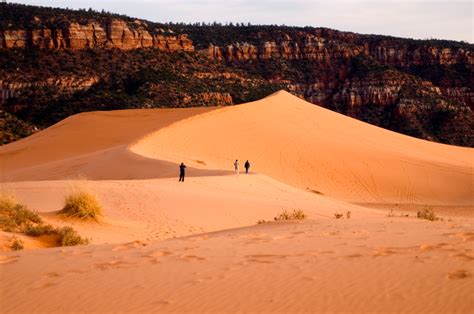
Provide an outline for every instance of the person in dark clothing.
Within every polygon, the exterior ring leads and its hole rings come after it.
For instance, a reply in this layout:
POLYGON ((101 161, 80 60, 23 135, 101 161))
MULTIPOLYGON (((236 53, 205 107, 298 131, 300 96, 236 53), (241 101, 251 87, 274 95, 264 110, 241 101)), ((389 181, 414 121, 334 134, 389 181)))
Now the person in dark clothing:
POLYGON ((180 169, 180 175, 179 180, 180 182, 184 182, 185 173, 186 165, 183 164, 185 163, 181 163, 179 167, 180 169))
POLYGON ((246 170, 246 173, 247 175, 250 167, 250 164, 248 160, 247 160, 244 165, 244 166, 246 170))

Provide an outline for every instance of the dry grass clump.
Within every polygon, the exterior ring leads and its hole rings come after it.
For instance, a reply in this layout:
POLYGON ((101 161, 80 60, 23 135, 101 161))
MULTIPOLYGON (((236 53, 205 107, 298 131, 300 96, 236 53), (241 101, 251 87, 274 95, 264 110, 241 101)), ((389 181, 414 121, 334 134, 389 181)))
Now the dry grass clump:
POLYGON ((16 238, 13 238, 11 245, 10 243, 10 248, 15 251, 19 250, 23 250, 24 248, 24 244, 22 240, 18 238, 14 237, 16 238))
POLYGON ((102 209, 99 203, 94 195, 85 191, 76 191, 66 197, 65 202, 65 207, 59 212, 66 216, 80 219, 85 220, 90 220, 92 219, 97 220, 102 214, 102 209))
POLYGON ((307 218, 307 216, 302 210, 298 210, 288 211, 284 210, 282 213, 275 217, 274 218, 275 221, 288 220, 302 220, 307 218))
POLYGON ((424 219, 431 221, 435 221, 440 220, 440 218, 436 216, 436 215, 433 209, 429 207, 428 208, 424 208, 420 210, 417 211, 417 218, 424 219))
POLYGON ((86 245, 90 243, 89 239, 83 238, 71 227, 67 226, 57 230, 59 238, 58 239, 58 245, 61 246, 67 246, 86 245))
POLYGON ((0 195, 0 229, 7 232, 21 232, 25 226, 34 223, 43 223, 40 217, 37 213, 30 210, 24 205, 17 202, 13 197, 4 195, 0 195))

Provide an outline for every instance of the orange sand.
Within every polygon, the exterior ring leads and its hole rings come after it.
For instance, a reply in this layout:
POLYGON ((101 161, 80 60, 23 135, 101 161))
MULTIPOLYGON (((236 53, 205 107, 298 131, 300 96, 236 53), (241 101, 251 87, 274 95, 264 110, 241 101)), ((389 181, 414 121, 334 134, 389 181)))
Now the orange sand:
MULTIPOLYGON (((72 225, 81 235, 92 238, 93 244, 85 247, 59 248, 0 253, 0 310, 6 313, 31 312, 218 312, 223 313, 246 312, 411 312, 468 313, 474 306, 472 291, 474 285, 473 180, 474 150, 426 142, 377 128, 307 103, 285 92, 279 92, 260 101, 232 107, 204 109, 133 110, 85 113, 71 117, 36 135, 0 148, 0 189, 11 193, 53 225, 72 225), (104 207, 104 217, 98 222, 80 222, 60 219, 53 213, 61 208, 64 197, 77 184, 94 193, 104 207), (432 222, 415 218, 406 208, 415 208, 421 204, 444 208, 442 221, 432 222), (256 225, 257 220, 270 220, 284 209, 303 209, 310 219, 300 222, 272 222, 256 225), (252 165, 250 175, 234 175, 232 163, 238 157, 242 165, 248 157, 252 165), (188 166, 185 184, 177 182, 177 164, 183 160, 188 166), (351 212, 351 218, 334 219, 334 213, 351 212), (449 209, 457 206, 464 209, 462 214, 450 215, 449 209), (394 208, 395 217, 387 217, 388 208, 394 208)), ((24 237, 28 248, 44 247, 45 243, 24 237)), ((4 248, 12 235, 1 232, 0 243, 4 248)))

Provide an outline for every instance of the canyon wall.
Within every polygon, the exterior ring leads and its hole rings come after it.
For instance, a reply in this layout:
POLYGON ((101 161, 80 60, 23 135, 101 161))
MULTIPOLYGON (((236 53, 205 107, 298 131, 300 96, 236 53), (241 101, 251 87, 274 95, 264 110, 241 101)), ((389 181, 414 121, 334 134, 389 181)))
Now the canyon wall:
POLYGON ((144 48, 156 48, 161 50, 170 52, 179 51, 193 51, 194 47, 191 40, 184 34, 177 35, 172 33, 168 33, 162 29, 153 29, 151 33, 147 28, 147 23, 138 21, 130 24, 118 19, 110 19, 101 22, 93 20, 88 21, 84 25, 77 22, 71 22, 64 26, 59 26, 55 28, 40 28, 9 30, 0 31, 0 48, 6 49, 19 48, 60 49, 70 49, 75 50, 101 48, 114 48, 126 50, 144 48))

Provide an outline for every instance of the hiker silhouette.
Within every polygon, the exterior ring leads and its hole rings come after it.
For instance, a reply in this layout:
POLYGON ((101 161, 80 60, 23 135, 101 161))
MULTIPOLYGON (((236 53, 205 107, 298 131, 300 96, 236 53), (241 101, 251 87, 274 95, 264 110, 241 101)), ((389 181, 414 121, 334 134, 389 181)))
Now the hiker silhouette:
POLYGON ((180 170, 180 175, 179 180, 180 182, 184 182, 185 174, 186 165, 183 164, 185 163, 181 163, 179 166, 180 170))

